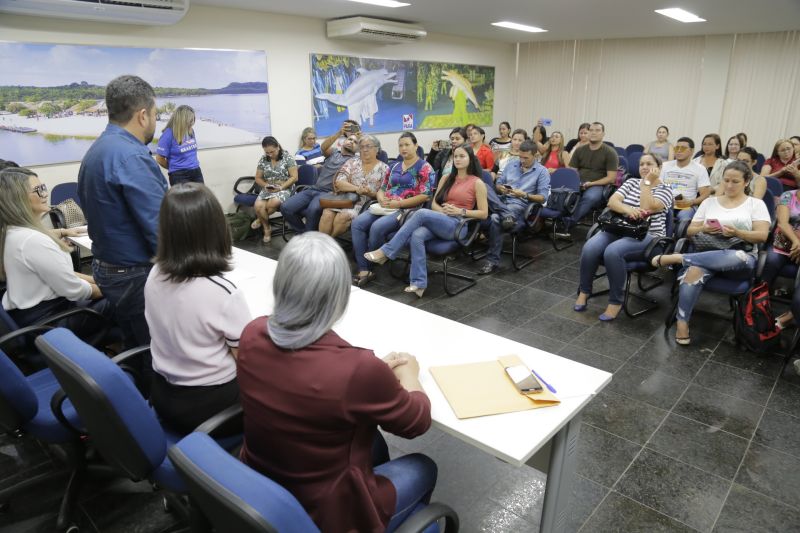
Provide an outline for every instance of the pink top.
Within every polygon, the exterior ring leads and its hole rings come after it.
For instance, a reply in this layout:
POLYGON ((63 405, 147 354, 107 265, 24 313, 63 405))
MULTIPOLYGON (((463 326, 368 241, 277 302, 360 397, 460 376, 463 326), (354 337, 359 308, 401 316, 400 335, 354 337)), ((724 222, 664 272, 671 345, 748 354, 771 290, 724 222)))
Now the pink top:
POLYGON ((556 169, 565 166, 560 163, 558 158, 559 152, 557 151, 550 151, 548 156, 547 156, 546 160, 543 164, 544 167, 550 169, 556 169))
POLYGON ((446 202, 462 209, 473 209, 476 202, 475 182, 480 178, 471 175, 461 179, 456 177, 447 195, 446 202))

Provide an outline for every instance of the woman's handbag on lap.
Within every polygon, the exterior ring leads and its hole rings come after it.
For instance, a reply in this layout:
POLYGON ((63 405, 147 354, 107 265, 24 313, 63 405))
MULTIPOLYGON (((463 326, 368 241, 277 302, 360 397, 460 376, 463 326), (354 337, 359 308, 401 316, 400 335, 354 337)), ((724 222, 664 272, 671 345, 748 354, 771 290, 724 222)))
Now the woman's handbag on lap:
POLYGON ((344 193, 331 193, 325 194, 320 197, 320 207, 324 209, 328 208, 337 209, 352 209, 355 205, 359 198, 358 194, 354 192, 346 192, 344 193))
POLYGON ((600 229, 606 232, 623 237, 630 237, 639 240, 644 239, 649 230, 651 221, 649 217, 637 218, 631 218, 619 213, 606 209, 597 219, 600 229))

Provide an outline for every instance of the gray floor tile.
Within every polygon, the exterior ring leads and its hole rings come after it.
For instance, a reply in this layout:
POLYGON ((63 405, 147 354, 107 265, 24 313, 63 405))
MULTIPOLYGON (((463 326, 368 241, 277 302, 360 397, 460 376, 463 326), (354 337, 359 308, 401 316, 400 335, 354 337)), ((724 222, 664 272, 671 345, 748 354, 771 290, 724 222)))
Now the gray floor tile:
POLYGON ((574 297, 576 293, 576 287, 565 283, 560 279, 550 276, 546 277, 533 282, 527 285, 528 287, 559 295, 565 297, 574 297))
POLYGON ((87 501, 81 502, 81 507, 99 531, 117 533, 156 533, 164 530, 178 521, 176 513, 168 513, 164 510, 162 502, 163 495, 159 492, 154 492, 148 481, 136 483, 125 480, 121 480, 87 501))
POLYGON ((598 326, 615 333, 644 341, 648 340, 651 337, 658 331, 663 331, 664 326, 662 322, 643 316, 635 318, 630 318, 621 311, 617 318, 610 322, 601 322, 598 326))
MULTIPOLYGON (((518 284, 496 278, 493 276, 477 276, 478 283, 475 288, 483 292, 495 295, 497 297, 501 298, 507 296, 521 288, 518 284)), ((474 265, 473 271, 477 269, 481 263, 477 261, 474 265)))
MULTIPOLYGON (((589 301, 587 310, 583 312, 577 312, 573 309, 576 297, 574 293, 566 297, 560 302, 548 309, 548 312, 589 326, 593 326, 597 324, 599 315, 604 311, 605 306, 601 306, 590 300, 589 301)), ((554 280, 555 284, 559 281, 554 280)))
POLYGON ((755 435, 754 440, 759 443, 792 455, 800 460, 800 418, 788 414, 773 410, 767 409, 762 418, 755 435))
POLYGON ((736 484, 734 484, 715 526, 714 533, 725 533, 739 532, 744 533, 800 533, 800 512, 763 495, 736 484))
POLYGON ((630 362, 641 367, 656 370, 680 379, 689 380, 694 377, 709 357, 717 342, 706 338, 699 339, 690 346, 681 346, 674 342, 674 337, 656 333, 631 357, 630 362))
POLYGON ((460 517, 462 523, 460 531, 464 533, 517 533, 525 531, 536 531, 537 527, 488 498, 481 498, 472 504, 460 517))
POLYGON ((761 405, 766 404, 775 380, 756 374, 712 361, 708 361, 696 376, 695 381, 699 385, 761 405))
POLYGON ((504 336, 516 327, 512 324, 503 321, 495 317, 487 316, 481 316, 477 314, 471 314, 461 320, 462 323, 494 334, 504 336))
POLYGON ((601 391, 584 410, 583 421, 608 432, 639 444, 644 444, 667 415, 667 411, 660 409, 639 401, 611 392, 601 391))
POLYGON ((529 331, 520 327, 518 327, 509 332, 506 336, 508 338, 522 343, 551 353, 555 353, 566 345, 564 342, 529 331))
POLYGON ((562 280, 562 282, 577 284, 580 277, 580 272, 578 266, 566 266, 552 273, 552 277, 558 278, 562 280))
POLYGON ((608 487, 612 486, 629 465, 641 447, 634 443, 620 438, 593 426, 582 423, 578 447, 578 459, 576 469, 576 473, 591 480, 608 487))
POLYGON ((516 327, 520 326, 538 315, 540 311, 537 307, 517 304, 508 302, 506 298, 486 306, 475 312, 473 316, 478 316, 496 319, 516 327))
POLYGON ((524 329, 555 339, 570 339, 575 337, 587 330, 589 326, 576 321, 553 314, 549 312, 544 312, 536 316, 521 326, 524 329))
POLYGON ((543 473, 528 467, 520 467, 505 473, 485 494, 488 498, 526 520, 532 524, 539 525, 541 516, 543 500, 547 476, 543 473))
POLYGON ((779 379, 776 384, 768 403, 769 408, 787 413, 796 415, 800 414, 800 386, 789 383, 784 379, 779 379))
POLYGON ((726 431, 748 439, 752 436, 763 410, 762 406, 716 391, 711 390, 692 383, 673 410, 675 413, 703 423, 716 429, 726 431))
POLYGON ((492 294, 480 291, 478 285, 454 296, 441 297, 442 301, 447 305, 461 309, 472 313, 480 309, 497 301, 498 297, 492 294))
POLYGON ((735 481, 744 486, 787 504, 796 508, 800 508, 800 462, 794 457, 752 442, 735 481))
POLYGON ((637 339, 625 336, 605 328, 598 322, 578 337, 571 341, 571 344, 597 352, 607 356, 622 360, 626 360, 638 350, 643 343, 641 339, 637 339))
POLYGON ((558 351, 557 354, 577 362, 609 372, 614 372, 624 364, 623 361, 602 355, 596 352, 572 345, 567 344, 558 351))
POLYGON ((647 447, 696 467, 724 478, 732 480, 747 448, 748 440, 683 417, 671 413, 648 443, 647 447))
POLYGON ((708 531, 713 525, 714 521, 722 506, 731 483, 713 475, 650 450, 644 449, 614 488, 622 494, 681 522, 701 531, 708 531))
POLYGON ((521 306, 532 310, 539 312, 546 310, 554 305, 558 304, 563 299, 561 296, 547 292, 527 287, 523 287, 502 300, 504 303, 521 306))
POLYGON ((660 372, 635 366, 630 363, 626 364, 616 371, 612 380, 606 390, 642 401, 659 408, 670 410, 687 387, 689 383, 669 376, 660 372))
POLYGON ((713 361, 743 369, 758 374, 773 378, 779 375, 783 365, 783 360, 782 356, 772 355, 761 355, 750 352, 731 343, 727 342, 721 342, 717 347, 712 357, 713 361))
POLYGON ((578 531, 583 524, 594 511, 609 491, 610 489, 581 476, 575 475, 573 481, 569 515, 565 528, 565 533, 574 533, 578 531))
POLYGON ((442 298, 439 298, 434 300, 428 301, 422 304, 419 308, 424 310, 452 320, 457 321, 465 317, 470 314, 470 312, 456 306, 451 306, 447 300, 442 298))
POLYGON ((600 505, 580 531, 582 533, 693 533, 695 530, 667 516, 640 504, 616 492, 612 491, 600 505))

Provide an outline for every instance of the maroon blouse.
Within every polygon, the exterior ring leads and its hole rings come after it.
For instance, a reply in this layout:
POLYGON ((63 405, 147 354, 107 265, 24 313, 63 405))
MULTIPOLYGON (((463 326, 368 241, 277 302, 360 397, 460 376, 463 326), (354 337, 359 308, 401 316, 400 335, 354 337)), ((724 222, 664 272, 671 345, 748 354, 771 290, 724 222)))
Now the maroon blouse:
POLYGON ((267 317, 260 317, 251 322, 242 333, 237 361, 237 375, 244 412, 244 444, 241 455, 242 461, 282 485, 298 499, 321 530, 326 532, 365 531, 384 531, 395 510, 396 492, 390 480, 372 473, 371 450, 377 426, 402 437, 413 438, 427 431, 431 424, 430 401, 424 393, 405 391, 390 368, 370 350, 354 347, 331 331, 310 346, 294 351, 278 348, 266 334, 267 317))

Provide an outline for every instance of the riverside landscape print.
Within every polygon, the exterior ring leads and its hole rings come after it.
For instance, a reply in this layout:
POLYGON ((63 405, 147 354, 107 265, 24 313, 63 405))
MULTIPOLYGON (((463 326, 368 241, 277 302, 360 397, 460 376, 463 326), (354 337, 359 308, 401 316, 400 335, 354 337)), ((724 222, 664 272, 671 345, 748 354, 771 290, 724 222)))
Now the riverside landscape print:
POLYGON ((104 130, 108 121, 104 98, 105 86, 112 79, 123 74, 139 75, 155 88, 159 120, 151 152, 175 107, 189 104, 196 112, 195 133, 200 149, 256 143, 271 132, 266 55, 263 51, 130 48, 0 42, 0 157, 27 166, 80 161, 92 143, 104 130))

